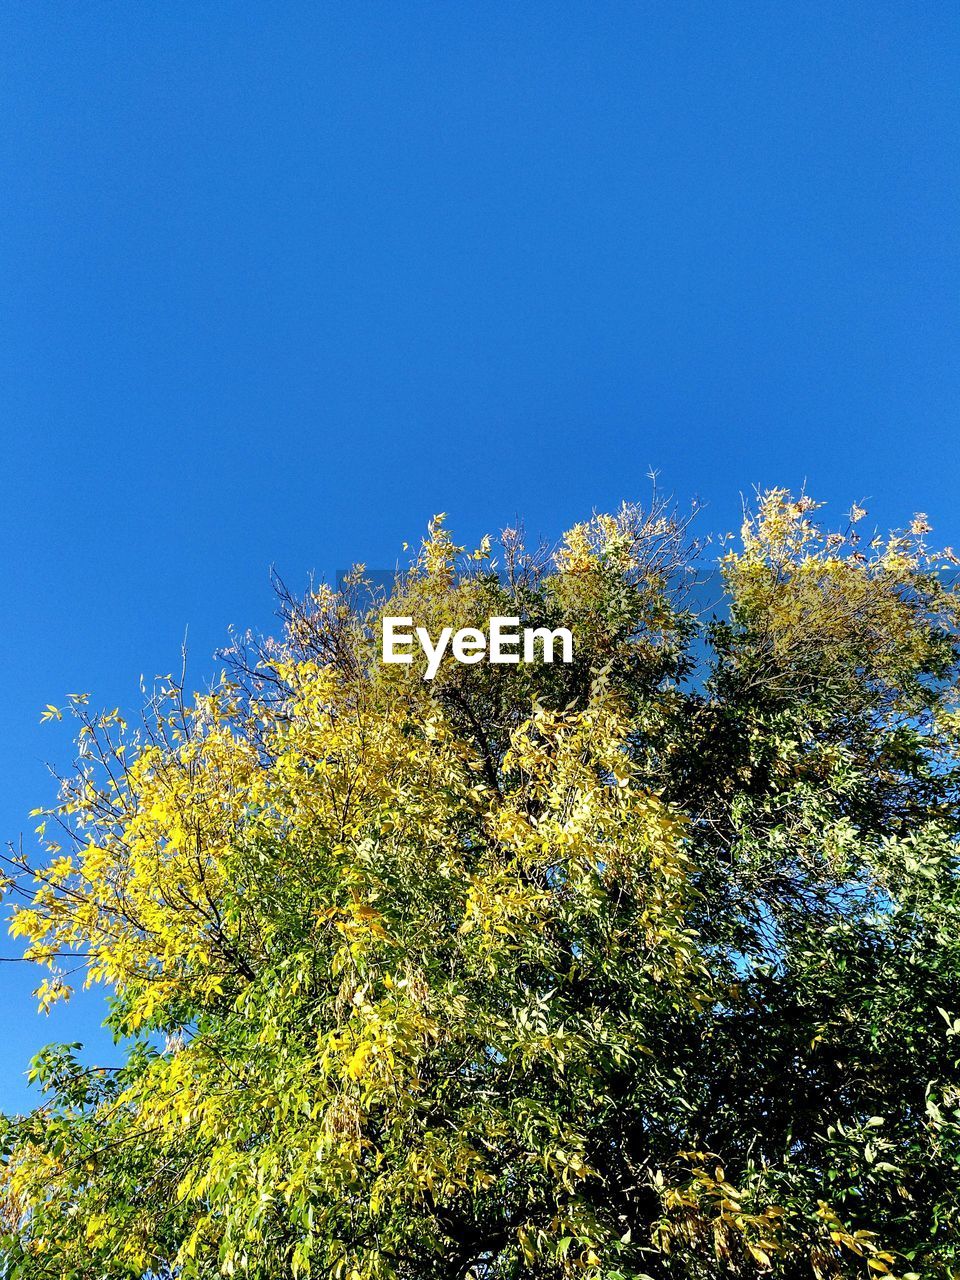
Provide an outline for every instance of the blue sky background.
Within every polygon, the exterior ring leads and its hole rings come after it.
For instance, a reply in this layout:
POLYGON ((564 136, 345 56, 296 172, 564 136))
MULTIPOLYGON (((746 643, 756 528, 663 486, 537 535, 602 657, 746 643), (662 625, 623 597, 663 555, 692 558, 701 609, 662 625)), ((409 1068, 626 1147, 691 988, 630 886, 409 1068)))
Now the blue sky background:
MULTIPOLYGON (((204 685, 229 625, 272 625, 271 563, 295 586, 359 560, 387 566, 437 509, 468 539, 524 516, 529 531, 553 536, 585 514, 646 493, 651 465, 682 499, 706 499, 705 528, 736 524, 741 493, 755 484, 803 485, 839 512, 862 497, 882 524, 926 509, 943 541, 960 543, 957 450, 960 379, 960 9, 953 3, 496 2, 484 3, 17 3, 0 6, 0 404, 3 449, 0 592, 0 835, 17 839, 29 809, 54 797, 42 761, 70 762, 62 727, 39 727, 40 707, 80 688, 103 704, 137 707, 139 677, 172 669, 189 624, 192 684, 204 685)), ((42 1020, 28 995, 40 975, 0 964, 0 1108, 28 1105, 22 1070, 46 1039, 86 1039, 98 1054, 99 1001, 88 997, 42 1020)))

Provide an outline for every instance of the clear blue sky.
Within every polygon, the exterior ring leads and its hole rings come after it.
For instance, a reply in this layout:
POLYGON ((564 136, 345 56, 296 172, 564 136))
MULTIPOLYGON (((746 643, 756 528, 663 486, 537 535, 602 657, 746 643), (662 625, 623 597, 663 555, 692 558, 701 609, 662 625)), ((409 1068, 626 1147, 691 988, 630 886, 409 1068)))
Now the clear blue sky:
MULTIPOLYGON (((591 511, 646 492, 649 466, 681 497, 708 500, 707 525, 735 522, 740 492, 755 484, 807 485, 838 511, 863 496, 881 522, 927 510, 943 540, 959 543, 957 440, 960 381, 960 12, 955 3, 541 3, 70 3, 0 6, 0 378, 3 433, 0 832, 16 839, 30 808, 53 798, 42 760, 70 761, 68 740, 37 722, 41 705, 83 688, 104 704, 136 707, 139 676, 171 669, 189 624, 193 684, 204 684, 229 624, 269 626, 271 563, 294 585, 358 559, 387 566, 437 509, 467 538, 524 516, 529 530, 551 535, 591 511)), ((95 1038, 100 1006, 89 998, 43 1021, 28 996, 39 976, 0 964, 0 1107, 26 1105, 22 1068, 47 1038, 95 1038)))

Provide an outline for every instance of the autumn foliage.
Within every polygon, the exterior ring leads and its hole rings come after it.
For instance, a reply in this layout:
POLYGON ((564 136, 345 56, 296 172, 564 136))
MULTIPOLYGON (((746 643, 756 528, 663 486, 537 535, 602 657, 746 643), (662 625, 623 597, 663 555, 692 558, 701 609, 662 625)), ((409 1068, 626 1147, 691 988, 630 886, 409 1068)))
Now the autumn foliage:
POLYGON ((153 1275, 351 1280, 712 1280, 716 1277, 960 1276, 960 916, 956 595, 950 554, 933 554, 921 516, 907 533, 870 538, 859 508, 836 534, 822 530, 811 501, 771 491, 746 518, 740 541, 721 544, 716 609, 700 608, 691 527, 659 500, 575 527, 554 554, 526 550, 515 531, 467 555, 438 521, 387 599, 371 599, 362 581, 285 600, 284 637, 236 645, 213 691, 188 698, 180 680, 164 681, 136 729, 71 700, 79 725, 78 767, 43 820, 44 856, 9 861, 11 930, 50 972, 38 991, 42 1007, 68 995, 72 972, 107 989, 119 1063, 91 1070, 70 1046, 51 1046, 33 1064, 44 1098, 33 1115, 6 1120, 0 1169, 0 1276, 93 1280, 153 1275), (576 639, 573 664, 442 665, 436 677, 378 662, 377 618, 410 614, 434 631, 516 614, 526 626, 570 627, 576 639))

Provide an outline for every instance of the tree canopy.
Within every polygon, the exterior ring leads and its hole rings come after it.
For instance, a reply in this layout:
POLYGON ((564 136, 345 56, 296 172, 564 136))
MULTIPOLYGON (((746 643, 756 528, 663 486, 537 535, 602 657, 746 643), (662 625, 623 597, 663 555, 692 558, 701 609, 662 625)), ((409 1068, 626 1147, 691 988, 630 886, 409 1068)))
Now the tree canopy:
POLYGON ((438 520, 389 593, 371 598, 360 569, 343 589, 285 593, 282 638, 239 641, 211 691, 189 697, 180 678, 163 681, 136 727, 70 699, 79 723, 78 765, 41 821, 44 856, 9 858, 11 930, 50 972, 37 993, 43 1008, 68 995, 71 971, 106 988, 119 1062, 90 1068, 72 1045, 48 1047, 32 1064, 44 1096, 33 1114, 4 1120, 0 1177, 0 1274, 7 1280, 107 1280, 145 1276, 423 1280, 712 1280, 716 1277, 960 1276, 960 957, 958 623, 952 552, 934 553, 923 516, 902 533, 861 538, 862 509, 837 533, 822 529, 814 502, 776 490, 760 495, 738 538, 719 546, 722 606, 702 608, 691 523, 659 499, 575 526, 554 553, 528 548, 515 530, 466 553, 438 520), (378 661, 378 623, 383 614, 412 616, 428 628, 482 626, 494 614, 573 632, 574 662, 463 665, 447 658, 428 682, 422 654, 406 667, 378 661))

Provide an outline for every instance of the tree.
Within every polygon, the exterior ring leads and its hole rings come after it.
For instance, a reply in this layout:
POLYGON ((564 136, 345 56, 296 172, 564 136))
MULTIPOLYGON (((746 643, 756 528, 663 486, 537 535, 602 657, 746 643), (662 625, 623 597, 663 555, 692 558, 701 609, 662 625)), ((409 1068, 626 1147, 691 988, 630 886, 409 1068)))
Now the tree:
POLYGON ((73 1046, 51 1046, 33 1064, 46 1096, 34 1114, 5 1121, 1 1186, 5 1278, 144 1276, 438 1280, 775 1277, 958 1276, 960 1268, 960 885, 958 873, 958 601, 951 584, 952 553, 934 555, 923 516, 905 533, 860 544, 856 508, 844 533, 824 533, 811 500, 772 490, 745 519, 741 544, 720 557, 727 601, 722 618, 692 608, 690 527, 661 501, 576 526, 552 558, 506 531, 496 561, 488 541, 468 556, 437 519, 409 571, 371 607, 359 572, 341 594, 321 587, 299 601, 284 591, 285 638, 238 646, 214 690, 188 700, 180 680, 165 681, 134 734, 116 713, 95 717, 78 698, 79 766, 43 819, 48 850, 40 866, 11 858, 12 930, 53 974, 38 989, 41 1005, 66 996, 69 964, 108 988, 120 1066, 84 1068, 73 1046), (428 682, 421 654, 407 667, 378 661, 379 618, 410 615, 429 629, 482 625, 497 614, 575 634, 574 662, 463 665, 447 658, 428 682))

